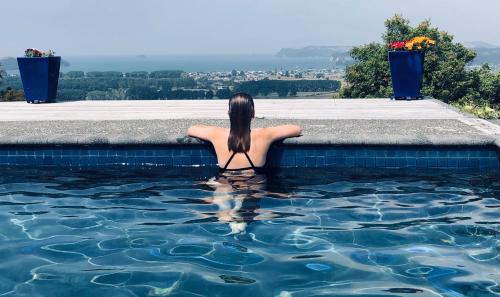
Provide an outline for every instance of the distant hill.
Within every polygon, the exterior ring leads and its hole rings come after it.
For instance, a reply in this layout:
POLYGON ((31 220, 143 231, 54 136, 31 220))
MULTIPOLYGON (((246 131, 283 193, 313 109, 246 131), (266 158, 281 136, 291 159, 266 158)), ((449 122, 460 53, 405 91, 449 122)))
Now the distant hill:
MULTIPOLYGON (((348 46, 310 46, 302 48, 282 48, 275 56, 290 58, 326 57, 337 64, 347 64, 352 63, 352 59, 349 54, 349 52, 352 47, 348 46)), ((477 55, 476 59, 473 62, 474 65, 480 65, 486 63, 494 65, 500 65, 500 46, 479 41, 474 41, 470 42, 462 42, 463 45, 476 51, 477 55)))
POLYGON ((473 49, 477 52, 477 56, 473 62, 475 64, 481 64, 488 63, 494 65, 500 65, 500 47, 496 47, 498 48, 479 48, 473 49))
POLYGON ((478 65, 482 64, 487 63, 494 65, 500 65, 500 46, 495 45, 484 42, 478 41, 474 41, 472 42, 462 42, 463 45, 476 51, 477 55, 476 59, 473 62, 473 64, 478 65))
POLYGON ((275 56, 282 57, 329 57, 336 56, 334 57, 343 56, 349 56, 349 52, 352 47, 348 46, 308 46, 303 48, 284 48, 279 51, 275 56))
POLYGON ((484 42, 480 41, 471 41, 469 42, 462 42, 462 43, 465 47, 470 48, 476 49, 479 48, 490 49, 499 48, 500 46, 489 43, 484 42))
MULTIPOLYGON (((0 58, 0 62, 2 69, 9 71, 14 70, 18 70, 18 68, 17 59, 13 57, 7 57, 3 58, 0 58)), ((70 66, 70 63, 67 61, 63 59, 61 61, 61 65, 62 67, 66 67, 70 66)))

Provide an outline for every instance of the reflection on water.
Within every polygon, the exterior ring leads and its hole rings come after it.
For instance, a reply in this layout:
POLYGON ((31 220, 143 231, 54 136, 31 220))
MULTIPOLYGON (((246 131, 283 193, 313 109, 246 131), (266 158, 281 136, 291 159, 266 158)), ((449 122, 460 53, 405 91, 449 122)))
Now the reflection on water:
POLYGON ((331 170, 290 170, 267 176, 222 176, 214 179, 215 171, 201 169, 136 169, 123 167, 104 169, 1 169, 0 186, 0 295, 11 296, 330 296, 492 296, 500 293, 500 213, 500 174, 496 172, 451 172, 331 170))

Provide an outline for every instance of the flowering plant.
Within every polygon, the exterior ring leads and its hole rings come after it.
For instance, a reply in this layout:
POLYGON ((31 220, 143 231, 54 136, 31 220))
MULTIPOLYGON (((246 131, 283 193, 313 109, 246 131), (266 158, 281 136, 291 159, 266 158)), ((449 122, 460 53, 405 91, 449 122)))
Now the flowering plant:
POLYGON ((432 46, 436 45, 436 41, 427 37, 423 36, 419 36, 405 41, 397 41, 393 42, 388 46, 392 50, 421 50, 429 48, 432 46))
POLYGON ((51 50, 45 51, 41 51, 35 48, 30 48, 25 50, 25 57, 29 58, 38 57, 52 57, 55 55, 55 51, 51 50))

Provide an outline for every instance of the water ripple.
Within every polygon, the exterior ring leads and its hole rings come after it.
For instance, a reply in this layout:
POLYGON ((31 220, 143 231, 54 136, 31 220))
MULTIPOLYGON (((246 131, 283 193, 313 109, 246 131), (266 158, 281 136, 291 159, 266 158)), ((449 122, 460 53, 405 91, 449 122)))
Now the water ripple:
POLYGON ((500 212, 500 176, 498 172, 480 172, 373 170, 289 170, 262 178, 256 183, 229 182, 222 180, 206 183, 215 173, 210 169, 185 168, 172 170, 157 168, 61 169, 45 168, 3 168, 0 182, 0 296, 72 296, 280 296, 491 296, 500 295, 500 212))

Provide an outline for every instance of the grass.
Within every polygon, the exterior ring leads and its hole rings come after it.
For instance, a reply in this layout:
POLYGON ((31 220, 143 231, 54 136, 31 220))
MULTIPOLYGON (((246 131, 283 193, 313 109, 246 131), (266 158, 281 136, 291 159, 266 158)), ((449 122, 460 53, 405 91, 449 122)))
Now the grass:
POLYGON ((461 111, 473 114, 480 118, 487 119, 500 119, 500 107, 496 107, 491 105, 487 103, 456 102, 455 102, 450 104, 460 109, 461 111))

